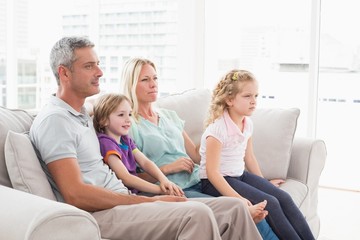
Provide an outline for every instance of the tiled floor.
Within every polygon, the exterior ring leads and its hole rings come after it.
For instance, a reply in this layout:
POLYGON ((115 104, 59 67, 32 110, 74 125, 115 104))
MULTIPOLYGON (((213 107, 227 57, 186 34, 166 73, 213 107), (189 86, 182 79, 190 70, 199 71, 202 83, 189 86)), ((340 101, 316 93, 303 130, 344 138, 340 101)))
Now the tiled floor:
POLYGON ((321 223, 320 228, 320 234, 318 240, 360 240, 360 192, 339 190, 320 187, 319 192, 319 203, 318 207, 320 218, 321 223))

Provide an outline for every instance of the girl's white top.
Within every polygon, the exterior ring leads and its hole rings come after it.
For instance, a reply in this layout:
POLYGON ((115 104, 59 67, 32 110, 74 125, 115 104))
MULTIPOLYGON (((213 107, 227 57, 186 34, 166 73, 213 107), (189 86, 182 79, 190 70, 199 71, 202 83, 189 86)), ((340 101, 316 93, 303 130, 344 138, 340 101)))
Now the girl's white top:
POLYGON ((201 179, 207 179, 206 168, 206 139, 210 136, 216 138, 222 145, 220 157, 220 173, 224 176, 241 176, 245 168, 244 158, 248 140, 252 136, 253 130, 253 123, 249 117, 245 117, 244 122, 244 129, 242 133, 237 125, 233 121, 230 117, 228 112, 226 110, 223 115, 208 126, 201 138, 201 144, 199 152, 201 156, 200 169, 199 174, 201 179))

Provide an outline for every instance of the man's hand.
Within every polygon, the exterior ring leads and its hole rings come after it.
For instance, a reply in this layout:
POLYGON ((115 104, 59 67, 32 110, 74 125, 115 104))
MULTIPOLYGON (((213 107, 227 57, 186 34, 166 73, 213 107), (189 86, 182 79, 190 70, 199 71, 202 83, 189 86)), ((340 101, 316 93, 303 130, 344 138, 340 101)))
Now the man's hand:
POLYGON ((187 201, 187 198, 185 197, 176 196, 166 195, 159 195, 157 196, 151 197, 154 201, 158 201, 171 202, 182 202, 187 201))

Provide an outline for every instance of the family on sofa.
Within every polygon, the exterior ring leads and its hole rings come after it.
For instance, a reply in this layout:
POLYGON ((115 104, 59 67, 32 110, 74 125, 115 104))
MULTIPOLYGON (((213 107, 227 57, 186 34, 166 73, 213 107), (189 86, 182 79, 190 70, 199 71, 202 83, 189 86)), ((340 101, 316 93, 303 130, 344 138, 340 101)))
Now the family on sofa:
POLYGON ((128 189, 103 163, 98 140, 89 116, 83 106, 86 98, 100 92, 99 80, 102 75, 98 58, 93 48, 93 43, 84 38, 69 38, 65 37, 58 41, 53 48, 50 56, 52 68, 58 83, 58 89, 55 96, 51 98, 49 104, 38 113, 30 129, 30 138, 36 149, 44 169, 49 177, 57 199, 92 213, 99 225, 102 237, 113 239, 249 239, 261 239, 250 213, 242 200, 234 198, 197 198, 191 201, 179 196, 161 195, 151 197, 129 194, 128 189), (193 227, 201 222, 201 227, 193 227))
POLYGON ((95 218, 103 238, 118 239, 315 239, 313 234, 304 216, 290 195, 279 188, 287 185, 280 177, 270 181, 264 178, 261 167, 256 160, 252 140, 253 123, 249 117, 256 108, 257 82, 250 72, 237 70, 231 71, 220 81, 211 101, 212 107, 219 105, 213 115, 203 138, 200 150, 184 129, 184 123, 175 112, 161 107, 161 102, 157 103, 157 78, 155 65, 147 59, 130 59, 124 67, 122 78, 124 95, 110 94, 101 97, 94 107, 94 119, 89 116, 88 111, 84 106, 86 98, 100 92, 99 79, 102 75, 93 43, 82 37, 64 37, 56 43, 51 52, 51 66, 58 84, 58 90, 47 106, 38 113, 30 129, 30 137, 57 200, 87 211, 95 218), (106 97, 109 103, 111 99, 118 99, 111 109, 106 108, 112 104, 99 104, 106 97), (108 141, 99 145, 98 137, 102 134, 108 135, 108 141), (229 153, 243 161, 229 162, 229 153), (93 120, 96 127, 97 135, 93 127, 93 120), (131 138, 127 135, 131 127, 131 138), (231 138, 227 139, 231 127, 231 138), (244 192, 243 186, 249 186, 244 192), (136 163, 144 168, 137 168, 136 163))

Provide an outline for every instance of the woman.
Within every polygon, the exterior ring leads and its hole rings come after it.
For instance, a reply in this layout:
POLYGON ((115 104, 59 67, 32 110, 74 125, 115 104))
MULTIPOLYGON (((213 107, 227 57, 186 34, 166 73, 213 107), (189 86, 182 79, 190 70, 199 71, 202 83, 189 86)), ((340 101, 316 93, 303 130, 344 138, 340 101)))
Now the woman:
MULTIPOLYGON (((132 103, 134 123, 131 129, 131 134, 139 149, 158 166, 165 175, 173 182, 182 188, 187 197, 211 197, 208 195, 201 193, 201 184, 198 172, 200 157, 198 149, 187 134, 183 129, 184 123, 177 115, 174 111, 154 108, 153 103, 157 100, 158 88, 156 66, 149 60, 136 58, 128 60, 123 69, 122 78, 124 95, 128 97, 132 103)), ((156 182, 156 180, 145 173, 140 173, 139 176, 151 182, 156 182)))

